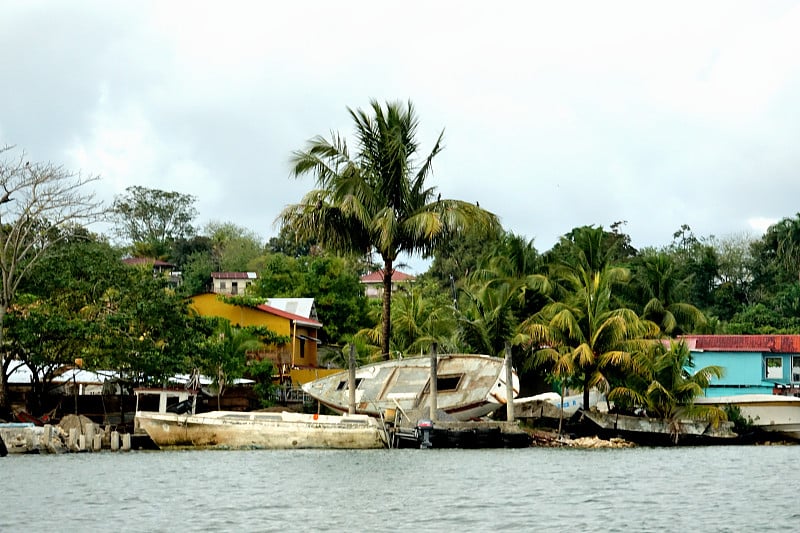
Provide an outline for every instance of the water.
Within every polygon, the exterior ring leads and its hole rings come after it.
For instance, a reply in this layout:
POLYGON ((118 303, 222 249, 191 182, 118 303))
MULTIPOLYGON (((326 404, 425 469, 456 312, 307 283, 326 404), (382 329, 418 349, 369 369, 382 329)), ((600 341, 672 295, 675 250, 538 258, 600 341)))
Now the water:
POLYGON ((665 531, 742 532, 796 531, 800 523, 794 467, 800 452, 797 446, 717 447, 592 450, 537 448, 506 450, 240 451, 188 451, 9 456, 0 460, 0 531, 348 531, 439 531, 443 532, 524 531, 665 531))

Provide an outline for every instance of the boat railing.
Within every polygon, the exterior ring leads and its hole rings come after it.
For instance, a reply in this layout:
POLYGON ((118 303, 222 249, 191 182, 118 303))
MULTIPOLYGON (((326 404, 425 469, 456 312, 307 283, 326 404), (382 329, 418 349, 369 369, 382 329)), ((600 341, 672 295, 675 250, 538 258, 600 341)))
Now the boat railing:
POLYGON ((312 397, 305 392, 301 387, 283 386, 281 387, 276 387, 273 391, 273 399, 275 402, 288 404, 293 403, 311 404, 314 401, 312 397))

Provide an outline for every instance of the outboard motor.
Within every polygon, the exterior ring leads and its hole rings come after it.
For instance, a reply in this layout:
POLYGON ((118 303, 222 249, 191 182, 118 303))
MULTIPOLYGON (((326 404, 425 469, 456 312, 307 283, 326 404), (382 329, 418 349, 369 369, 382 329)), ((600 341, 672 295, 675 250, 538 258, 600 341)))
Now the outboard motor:
POLYGON ((420 449, 432 448, 431 437, 433 429, 433 422, 429 419, 422 419, 418 421, 416 428, 416 433, 417 439, 420 443, 420 449))

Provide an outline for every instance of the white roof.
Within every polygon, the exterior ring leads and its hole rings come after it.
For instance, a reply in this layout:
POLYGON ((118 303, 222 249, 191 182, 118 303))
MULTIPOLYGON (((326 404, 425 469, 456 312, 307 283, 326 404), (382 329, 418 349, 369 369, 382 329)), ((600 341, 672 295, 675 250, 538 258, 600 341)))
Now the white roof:
POLYGON ((318 320, 314 303, 314 298, 268 298, 266 304, 277 309, 300 316, 311 319, 318 320))

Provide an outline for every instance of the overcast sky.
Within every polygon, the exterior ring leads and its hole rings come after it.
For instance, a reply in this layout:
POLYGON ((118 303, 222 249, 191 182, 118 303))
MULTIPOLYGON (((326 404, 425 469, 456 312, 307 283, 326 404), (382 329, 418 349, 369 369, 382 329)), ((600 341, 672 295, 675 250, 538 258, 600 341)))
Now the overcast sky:
MULTIPOLYGON (((796 2, 427 2, 330 1, 254 2, 120 2, 4 0, 0 6, 0 144, 14 144, 36 161, 49 161, 102 178, 95 185, 99 197, 110 201, 132 184, 196 195, 200 226, 210 221, 233 222, 268 238, 278 233, 273 221, 282 209, 313 187, 313 179, 290 180, 288 160, 312 136, 336 131, 353 137, 347 108, 367 108, 371 99, 413 101, 420 120, 419 139, 425 154, 443 129, 446 149, 436 158, 430 182, 446 197, 475 201, 499 216, 504 227, 533 241, 542 252, 575 226, 623 221, 635 247, 666 245, 680 226, 688 223, 697 236, 761 233, 771 223, 800 211, 800 3, 796 2)), ((420 262, 411 261, 410 271, 424 269, 420 262)))

